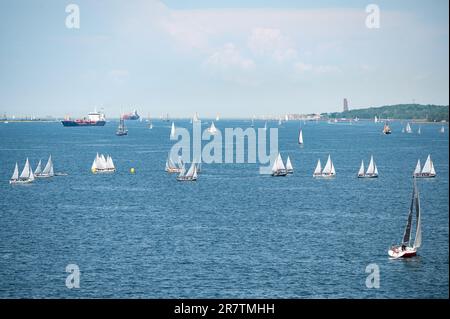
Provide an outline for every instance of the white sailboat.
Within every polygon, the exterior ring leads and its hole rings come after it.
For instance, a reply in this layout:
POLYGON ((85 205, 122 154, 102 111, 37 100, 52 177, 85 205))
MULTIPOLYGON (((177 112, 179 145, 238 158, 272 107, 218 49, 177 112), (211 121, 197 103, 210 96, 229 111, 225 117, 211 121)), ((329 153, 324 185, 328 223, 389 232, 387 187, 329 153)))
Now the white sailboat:
POLYGON ((328 157, 328 158, 323 170, 321 170, 320 159, 319 160, 315 170, 313 174, 313 177, 334 177, 336 174, 335 168, 330 156, 329 154, 328 157))
POLYGON ((278 155, 272 167, 272 176, 286 176, 287 174, 287 172, 286 167, 285 167, 280 153, 278 153, 278 155))
POLYGON ((184 164, 181 171, 177 178, 178 181, 196 181, 198 176, 196 163, 192 163, 191 166, 187 172, 185 172, 185 169, 184 164))
POLYGON ((377 178, 378 176, 378 170, 375 162, 373 158, 373 156, 372 155, 366 172, 364 174, 364 162, 362 161, 360 168, 358 172, 358 178, 377 178))
POLYGON ((321 162, 320 159, 319 159, 313 174, 313 177, 320 177, 322 172, 321 162))
POLYGON ((413 192, 410 206, 408 216, 407 222, 403 236, 402 243, 399 245, 393 245, 388 251, 388 255, 392 258, 407 258, 411 257, 416 256, 418 248, 420 248, 422 240, 421 225, 421 212, 419 194, 417 187, 415 178, 414 177, 413 188, 413 192), (416 230, 414 242, 411 247, 412 223, 414 211, 415 209, 416 221, 416 230))
POLYGON ((170 134, 170 138, 175 138, 175 136, 176 130, 174 122, 172 122, 171 130, 170 134))
POLYGON ((211 134, 216 134, 218 130, 217 129, 214 124, 214 121, 212 121, 211 125, 208 129, 208 132, 211 134))
POLYGON ((165 171, 169 173, 180 173, 182 169, 184 166, 182 159, 179 156, 178 165, 174 163, 174 162, 170 156, 170 152, 166 161, 165 170, 165 171))
POLYGON ((292 164, 290 160, 290 157, 289 156, 287 157, 286 166, 285 165, 287 174, 293 174, 294 170, 292 164))
POLYGON ((440 133, 445 133, 445 129, 443 125, 440 130, 440 133))
POLYGON ((409 121, 406 126, 405 131, 407 133, 412 133, 412 129, 409 123, 409 121))
POLYGON ((54 176, 53 163, 50 155, 46 165, 42 171, 43 172, 37 173, 35 174, 37 178, 45 178, 52 177, 54 176))
POLYGON ((303 143, 303 138, 302 129, 300 129, 298 140, 298 143, 301 145, 303 145, 304 141, 303 143))
POLYGON ((420 163, 420 158, 418 161, 415 169, 413 173, 413 177, 422 178, 432 178, 436 177, 436 173, 433 162, 430 155, 428 155, 427 159, 422 169, 421 170, 420 163))
POLYGON ((99 157, 98 152, 93 162, 91 169, 92 173, 96 174, 97 173, 107 173, 114 172, 116 169, 113 161, 111 156, 107 155, 106 159, 102 153, 99 157))
POLYGON ((421 128, 420 126, 417 132, 420 136, 421 133, 421 128))
POLYGON ((378 123, 378 119, 376 115, 374 118, 374 123, 378 123))
POLYGON ((219 114, 217 114, 216 117, 216 121, 217 123, 220 119, 219 114))
POLYGON ((34 172, 35 177, 36 176, 42 173, 41 162, 41 160, 39 160, 38 164, 34 172))
POLYGON ((27 157, 25 165, 19 177, 19 172, 17 162, 12 176, 9 182, 11 184, 25 184, 33 182, 35 178, 32 170, 30 166, 28 158, 27 157))

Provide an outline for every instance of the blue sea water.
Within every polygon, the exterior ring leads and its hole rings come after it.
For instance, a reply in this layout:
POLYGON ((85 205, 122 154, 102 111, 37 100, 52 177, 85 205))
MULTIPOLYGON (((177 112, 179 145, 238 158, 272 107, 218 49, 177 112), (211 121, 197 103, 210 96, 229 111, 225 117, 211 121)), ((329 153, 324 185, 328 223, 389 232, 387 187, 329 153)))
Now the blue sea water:
MULTIPOLYGON (((204 164, 197 183, 181 183, 163 171, 167 154, 174 142, 169 140, 170 123, 155 120, 153 131, 147 128, 146 123, 128 122, 129 136, 115 137, 116 122, 108 122, 105 127, 65 128, 59 123, 0 123, 0 298, 296 298, 448 298, 449 278, 449 199, 448 125, 445 134, 438 133, 440 125, 421 124, 422 135, 401 133, 402 122, 392 122, 393 135, 381 135, 382 125, 368 122, 334 124, 290 121, 279 127, 279 148, 284 158, 289 155, 296 171, 292 176, 275 178, 259 175, 259 164, 204 164), (407 260, 390 260, 387 255, 389 245, 400 242, 404 229, 412 191, 412 174, 418 158, 424 163, 428 153, 432 156, 438 177, 418 181, 422 211, 423 244, 417 257, 407 260), (21 169, 28 156, 34 168, 40 158, 45 163, 51 153, 56 171, 70 174, 36 181, 30 185, 12 186, 7 183, 17 160, 21 169), (112 155, 117 169, 115 174, 93 175, 89 169, 97 152, 112 155), (312 174, 319 157, 324 164, 330 153, 337 171, 336 179, 314 180, 312 174), (362 158, 367 165, 372 153, 381 175, 378 179, 357 180, 356 175, 362 158), (77 264, 81 270, 80 289, 68 289, 65 284, 67 264, 77 264), (377 264, 380 271, 380 288, 366 288, 368 264, 377 264), (300 125, 303 129, 305 145, 299 148, 297 137, 300 125), (132 166, 137 173, 130 174, 132 166)), ((219 130, 228 127, 249 127, 250 121, 224 121, 215 123, 219 130)), ((175 125, 188 128, 190 122, 179 120, 175 125)), ((269 127, 278 127, 277 122, 269 122, 269 127)), ((419 125, 412 125, 415 133, 419 125)), ((265 122, 256 122, 261 128, 265 122)))

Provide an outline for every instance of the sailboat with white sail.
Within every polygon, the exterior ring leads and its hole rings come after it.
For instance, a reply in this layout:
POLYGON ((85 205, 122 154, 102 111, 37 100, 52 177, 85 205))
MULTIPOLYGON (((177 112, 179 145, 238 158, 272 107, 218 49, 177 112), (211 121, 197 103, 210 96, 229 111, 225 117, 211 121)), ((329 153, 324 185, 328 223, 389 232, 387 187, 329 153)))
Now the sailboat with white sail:
POLYGON ((440 133, 445 133, 445 129, 443 125, 440 130, 440 133))
POLYGON ((191 166, 187 172, 185 170, 185 166, 183 165, 179 175, 177 176, 177 180, 180 181, 196 181, 198 176, 197 169, 197 165, 196 163, 192 163, 191 166))
POLYGON ((37 168, 37 170, 36 168, 37 173, 35 173, 35 177, 40 178, 47 178, 52 177, 55 175, 54 172, 52 159, 50 155, 46 165, 42 171, 43 172, 39 172, 39 167, 40 161, 37 168))
POLYGON ((289 155, 287 158, 285 169, 286 168, 287 175, 288 174, 293 174, 294 170, 294 169, 291 162, 289 155))
POLYGON ((412 129, 409 122, 408 122, 406 126, 405 131, 407 133, 412 133, 412 129))
POLYGON ((373 158, 373 156, 372 155, 366 172, 364 172, 364 161, 361 162, 361 164, 357 177, 360 178, 377 178, 378 176, 378 170, 375 162, 373 158))
POLYGON ((170 138, 175 138, 176 130, 174 122, 172 122, 171 130, 170 134, 170 138))
POLYGON ((378 119, 376 115, 374 118, 374 123, 378 123, 378 119))
POLYGON ((427 159, 422 169, 421 167, 420 158, 418 161, 415 169, 413 173, 413 177, 422 178, 432 178, 436 177, 436 173, 433 162, 430 155, 428 155, 427 159))
POLYGON ((17 162, 16 162, 13 174, 9 182, 11 184, 27 184, 33 182, 35 179, 34 174, 30 166, 28 158, 27 157, 25 165, 19 177, 19 171, 17 162))
POLYGON ((38 164, 34 172, 34 174, 35 176, 40 174, 42 173, 41 160, 39 160, 38 164))
POLYGON ((180 173, 184 165, 182 160, 180 156, 176 165, 173 160, 170 156, 170 152, 166 161, 165 167, 165 171, 169 173, 180 173))
POLYGON ((302 129, 300 129, 299 134, 298 140, 298 144, 302 145, 304 144, 303 140, 303 136, 302 129))
POLYGON ((287 175, 287 171, 282 159, 281 155, 279 152, 272 167, 272 176, 276 176, 274 177, 281 176, 285 176, 287 175))
POLYGON ((208 132, 211 134, 216 134, 218 131, 216 127, 215 126, 214 121, 212 121, 211 125, 208 129, 208 132))
POLYGON ((217 123, 220 119, 219 114, 217 114, 216 117, 216 121, 217 123))
POLYGON ((402 243, 399 245, 393 245, 388 251, 388 255, 392 258, 407 258, 411 257, 416 256, 417 252, 421 245, 422 240, 421 225, 421 212, 419 194, 416 183, 416 179, 414 178, 413 186, 413 190, 411 202, 409 210, 407 222, 403 236, 402 243), (414 210, 416 217, 416 222, 415 227, 416 231, 413 245, 411 246, 412 233, 413 229, 413 220, 414 210))
POLYGON ((419 134, 420 136, 421 132, 421 128, 419 125, 419 128, 417 132, 417 134, 419 134))
POLYGON ((326 163, 323 169, 321 169, 321 166, 320 159, 319 159, 315 170, 313 174, 313 177, 322 177, 326 178, 335 177, 336 175, 336 173, 335 168, 330 155, 328 155, 328 158, 326 163))
POLYGON ((96 174, 97 173, 108 173, 115 172, 116 169, 113 161, 111 156, 107 155, 106 159, 103 154, 98 155, 100 154, 97 153, 96 157, 93 162, 91 169, 92 173, 96 174))

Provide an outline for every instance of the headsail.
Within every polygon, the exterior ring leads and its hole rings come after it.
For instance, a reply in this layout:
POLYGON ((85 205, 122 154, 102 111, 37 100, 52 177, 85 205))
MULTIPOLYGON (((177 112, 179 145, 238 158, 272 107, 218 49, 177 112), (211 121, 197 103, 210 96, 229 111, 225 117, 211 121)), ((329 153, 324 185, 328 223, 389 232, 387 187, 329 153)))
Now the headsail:
POLYGON ((286 170, 291 171, 293 171, 293 167, 291 161, 290 162, 290 157, 288 156, 286 163, 286 170))
POLYGON ((358 176, 363 176, 364 174, 364 161, 362 160, 360 168, 358 172, 358 176))
POLYGON ((432 167, 434 171, 434 166, 433 168, 432 163, 430 155, 428 155, 427 159, 422 169, 422 174, 431 174, 432 170, 432 167))
POLYGON ((321 165, 320 159, 319 159, 316 166, 314 173, 314 175, 320 175, 322 170, 321 165))
POLYGON ((13 174, 11 178, 11 180, 18 180, 19 178, 19 176, 18 165, 16 161, 15 168, 13 174))
POLYGON ((375 170, 374 159, 373 161, 373 156, 371 156, 371 157, 368 168, 366 174, 374 174, 375 170))
POLYGON ((39 160, 38 164, 34 172, 34 175, 37 175, 41 173, 42 171, 41 164, 41 160, 39 160))
POLYGON ((416 167, 413 173, 413 175, 416 175, 421 173, 421 167, 420 158, 417 163, 416 167))
POLYGON ((28 179, 30 175, 30 171, 31 171, 28 158, 27 157, 25 165, 21 173, 20 178, 23 179, 28 179))
POLYGON ((174 122, 172 122, 171 133, 170 132, 170 137, 173 138, 175 137, 175 133, 176 131, 174 122))

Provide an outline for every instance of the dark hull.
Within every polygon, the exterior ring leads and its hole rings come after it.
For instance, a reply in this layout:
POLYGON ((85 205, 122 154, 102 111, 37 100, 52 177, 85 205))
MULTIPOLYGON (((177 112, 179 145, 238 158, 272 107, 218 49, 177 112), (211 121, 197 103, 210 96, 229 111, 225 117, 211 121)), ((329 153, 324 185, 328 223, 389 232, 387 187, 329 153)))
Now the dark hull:
POLYGON ((104 126, 106 123, 106 121, 78 121, 68 120, 64 120, 60 122, 62 122, 63 126, 68 127, 88 126, 104 126))
POLYGON ((137 120, 141 117, 138 115, 124 115, 123 118, 125 120, 137 120))

